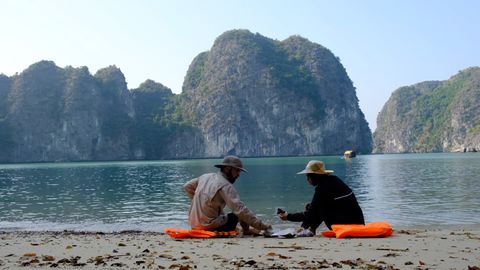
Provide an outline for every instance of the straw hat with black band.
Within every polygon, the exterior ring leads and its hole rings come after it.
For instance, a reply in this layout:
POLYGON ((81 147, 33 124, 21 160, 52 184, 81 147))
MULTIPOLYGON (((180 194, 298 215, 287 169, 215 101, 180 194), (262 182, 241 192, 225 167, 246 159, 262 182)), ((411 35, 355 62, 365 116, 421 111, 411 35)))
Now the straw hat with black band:
POLYGON ((324 163, 322 161, 312 160, 308 162, 305 169, 297 173, 298 174, 331 174, 335 171, 331 170, 326 170, 325 167, 324 163))
POLYGON ((239 158, 235 156, 225 156, 222 163, 214 165, 214 166, 218 168, 227 167, 227 166, 235 168, 245 172, 247 172, 248 171, 243 168, 243 164, 239 158))

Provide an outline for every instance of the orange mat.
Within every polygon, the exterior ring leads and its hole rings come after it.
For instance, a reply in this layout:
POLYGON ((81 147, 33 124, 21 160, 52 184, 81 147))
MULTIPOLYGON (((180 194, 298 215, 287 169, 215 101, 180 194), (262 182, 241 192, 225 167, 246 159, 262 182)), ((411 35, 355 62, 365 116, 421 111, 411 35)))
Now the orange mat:
POLYGON ((344 238, 349 237, 387 237, 393 234, 393 230, 390 224, 386 222, 372 222, 365 225, 351 224, 345 225, 339 224, 335 224, 331 226, 332 230, 323 231, 321 235, 328 237, 344 238))
POLYGON ((173 238, 206 238, 223 237, 227 237, 236 235, 236 231, 222 232, 211 231, 201 230, 185 229, 171 228, 167 228, 163 230, 165 231, 164 232, 173 238))

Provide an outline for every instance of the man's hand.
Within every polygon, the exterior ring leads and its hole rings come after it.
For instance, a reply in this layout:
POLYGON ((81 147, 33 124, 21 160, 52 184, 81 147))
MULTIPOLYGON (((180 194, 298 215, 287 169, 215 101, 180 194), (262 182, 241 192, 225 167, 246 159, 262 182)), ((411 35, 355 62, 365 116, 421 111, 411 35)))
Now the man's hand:
POLYGON ((305 206, 305 210, 309 211, 308 210, 310 209, 311 205, 311 203, 306 203, 305 206))
POLYGON ((283 212, 283 213, 278 214, 279 218, 282 220, 287 220, 288 213, 287 212, 283 212))
POLYGON ((273 229, 271 225, 269 225, 268 228, 267 228, 263 231, 263 235, 266 237, 271 237, 273 233, 273 229))

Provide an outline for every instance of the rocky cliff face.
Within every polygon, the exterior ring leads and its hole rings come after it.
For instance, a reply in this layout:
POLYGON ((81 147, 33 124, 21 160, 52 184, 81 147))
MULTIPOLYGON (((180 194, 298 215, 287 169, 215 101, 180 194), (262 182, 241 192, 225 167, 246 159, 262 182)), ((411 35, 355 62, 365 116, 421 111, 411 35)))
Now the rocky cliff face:
POLYGON ((426 152, 446 152, 471 151, 480 149, 480 67, 465 69, 446 81, 425 82, 410 86, 401 88, 395 91, 384 106, 377 119, 377 129, 374 134, 374 153, 383 153, 426 152))
POLYGON ((318 154, 340 154, 346 149, 354 149, 361 153, 369 153, 371 149, 371 134, 363 114, 359 108, 355 90, 345 70, 338 60, 328 49, 297 36, 279 42, 245 30, 233 30, 218 37, 210 51, 200 54, 192 63, 187 73, 182 94, 179 98, 185 114, 200 131, 204 148, 202 155, 211 157, 232 154, 243 156, 311 155, 318 154))
POLYGON ((93 77, 86 68, 75 69, 71 68, 61 69, 52 62, 42 61, 31 66, 19 75, 13 77, 9 94, 8 103, 5 107, 8 112, 5 120, 10 126, 8 137, 10 144, 11 151, 8 156, 3 156, 10 162, 64 161, 69 160, 101 160, 124 159, 129 157, 128 123, 133 120, 134 112, 123 75, 116 67, 111 67, 101 70, 93 77))
POLYGON ((199 54, 192 62, 185 78, 182 94, 175 95, 166 87, 149 79, 136 89, 128 90, 123 73, 114 66, 101 69, 94 76, 85 68, 59 68, 51 61, 42 61, 32 65, 20 74, 10 77, 0 75, 0 162, 30 162, 98 160, 157 159, 218 157, 228 154, 243 156, 267 156, 340 154, 347 149, 353 149, 360 153, 370 153, 372 145, 371 132, 359 107, 354 87, 342 65, 328 49, 297 36, 279 42, 245 30, 233 30, 218 37, 210 51, 199 54))
POLYGON ((7 161, 12 154, 13 149, 12 134, 11 136, 12 129, 9 123, 6 118, 8 113, 9 106, 8 97, 11 87, 11 79, 3 74, 0 74, 0 161, 7 161))

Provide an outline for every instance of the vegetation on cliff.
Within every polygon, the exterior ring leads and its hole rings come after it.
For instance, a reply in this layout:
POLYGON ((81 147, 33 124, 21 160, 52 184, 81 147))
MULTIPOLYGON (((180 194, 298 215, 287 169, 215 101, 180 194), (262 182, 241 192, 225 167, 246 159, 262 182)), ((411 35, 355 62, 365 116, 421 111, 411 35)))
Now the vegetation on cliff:
POLYGON ((202 133, 205 152, 206 156, 219 156, 227 153, 245 156, 306 155, 323 154, 341 154, 346 149, 354 148, 361 153, 369 153, 371 149, 371 133, 360 109, 353 85, 341 63, 329 50, 302 37, 293 36, 283 41, 278 41, 244 30, 233 30, 224 33, 216 39, 210 51, 201 53, 192 63, 187 73, 182 94, 178 97, 183 112, 182 117, 191 120, 193 124, 202 133))
POLYGON ((377 129, 374 134, 374 152, 382 153, 415 152, 440 152, 467 151, 480 148, 480 68, 472 67, 459 72, 448 80, 439 82, 426 82, 398 89, 392 95, 384 106, 377 119, 377 129))
POLYGON ((136 115, 136 122, 132 132, 132 144, 135 149, 143 149, 142 158, 149 159, 167 158, 170 157, 167 146, 170 142, 174 141, 176 136, 184 130, 189 129, 190 125, 178 117, 178 110, 173 109, 174 100, 174 96, 171 90, 161 84, 148 79, 136 89, 132 89, 132 93, 136 115))

